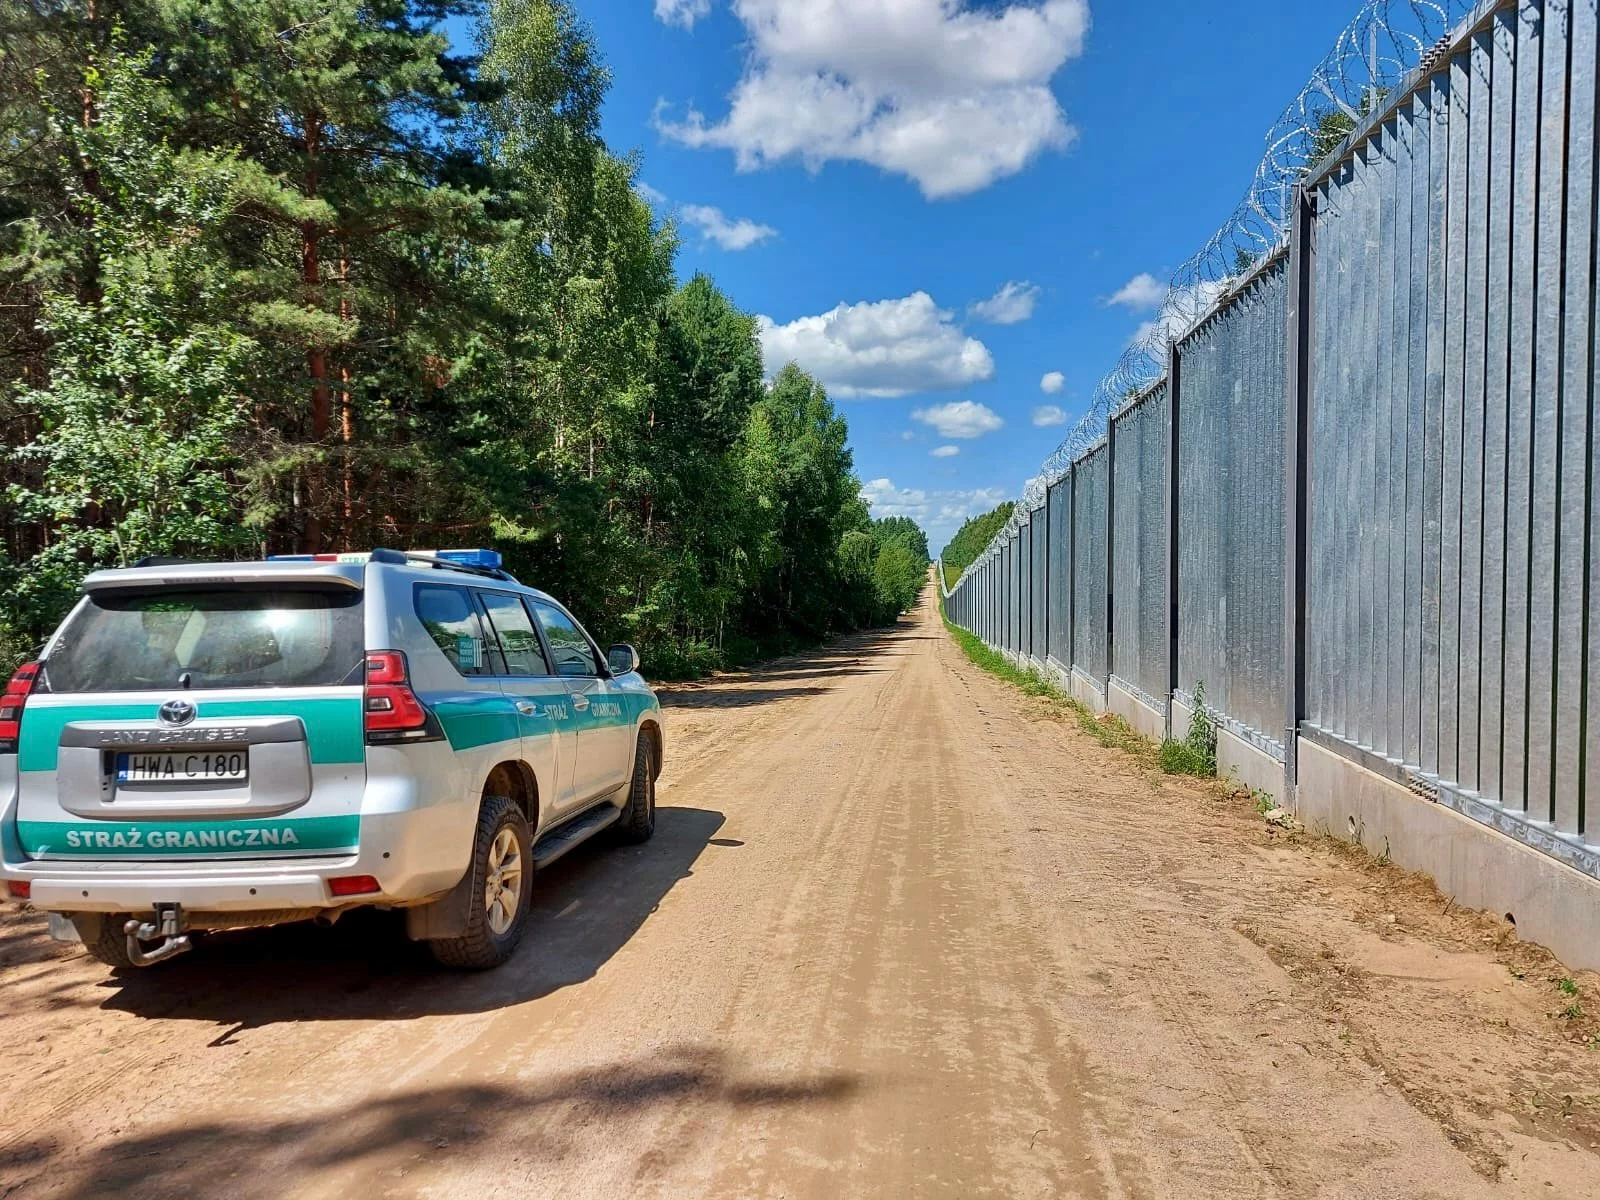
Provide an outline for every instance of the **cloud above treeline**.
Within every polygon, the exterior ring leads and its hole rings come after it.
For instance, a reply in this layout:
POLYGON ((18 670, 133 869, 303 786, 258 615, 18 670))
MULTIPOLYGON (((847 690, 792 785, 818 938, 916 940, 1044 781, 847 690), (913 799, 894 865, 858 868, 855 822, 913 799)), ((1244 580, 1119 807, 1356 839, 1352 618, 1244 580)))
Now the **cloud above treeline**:
POLYGON ((995 371, 993 356, 982 342, 967 335, 954 320, 954 313, 940 308, 926 292, 918 291, 904 298, 838 305, 830 311, 780 324, 767 316, 757 316, 757 327, 769 376, 791 361, 818 378, 832 393, 842 397, 897 397, 922 392, 949 391, 992 378, 995 371))
MULTIPOLYGON (((722 117, 711 117, 691 105, 678 117, 667 99, 658 104, 654 120, 661 134, 686 146, 729 150, 741 171, 796 161, 814 172, 830 162, 862 162, 911 179, 930 200, 968 194, 1022 170, 1041 153, 1066 147, 1076 135, 1050 88, 1051 80, 1066 62, 1082 54, 1089 18, 1086 0, 1045 0, 1041 3, 963 3, 959 0, 731 0, 731 12, 746 28, 746 63, 722 117)), ((705 0, 655 0, 658 18, 687 28, 709 10, 705 0)))

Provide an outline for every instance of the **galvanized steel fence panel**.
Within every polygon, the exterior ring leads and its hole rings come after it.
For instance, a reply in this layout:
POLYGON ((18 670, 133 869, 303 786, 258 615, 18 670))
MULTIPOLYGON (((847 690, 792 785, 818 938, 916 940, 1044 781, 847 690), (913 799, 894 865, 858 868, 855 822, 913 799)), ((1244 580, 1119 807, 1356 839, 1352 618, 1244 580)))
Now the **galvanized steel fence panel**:
POLYGON ((1283 636, 1285 386, 1287 375, 1287 260, 1279 255, 1178 346, 1180 389, 1177 422, 1177 505, 1178 689, 1188 697, 1202 684, 1207 708, 1237 726, 1253 743, 1281 757, 1285 683, 1283 636))
POLYGON ((1030 523, 1018 530, 1018 551, 1016 555, 1016 569, 1018 573, 1018 597, 1022 605, 1018 615, 1018 645, 1015 650, 1024 658, 1031 658, 1034 653, 1034 526, 1030 523))
POLYGON ((1031 655, 1042 662, 1048 655, 1049 621, 1049 564, 1050 544, 1049 515, 1047 506, 1042 505, 1032 515, 1029 526, 1032 531, 1031 594, 1030 608, 1032 621, 1031 655))
POLYGON ((1048 657, 1063 669, 1070 669, 1072 658, 1071 522, 1072 518, 1071 469, 1068 474, 1049 488, 1047 501, 1049 534, 1048 587, 1048 657))
POLYGON ((1165 586, 1167 570, 1167 455, 1168 388, 1160 382, 1111 420, 1112 519, 1111 526, 1111 608, 1112 614, 1111 673, 1135 695, 1163 709, 1169 692, 1167 599, 1165 586))
POLYGON ((1110 490, 1110 449, 1103 444, 1078 461, 1072 473, 1073 667, 1094 680, 1103 690, 1109 674, 1108 647, 1109 628, 1108 525, 1110 490))

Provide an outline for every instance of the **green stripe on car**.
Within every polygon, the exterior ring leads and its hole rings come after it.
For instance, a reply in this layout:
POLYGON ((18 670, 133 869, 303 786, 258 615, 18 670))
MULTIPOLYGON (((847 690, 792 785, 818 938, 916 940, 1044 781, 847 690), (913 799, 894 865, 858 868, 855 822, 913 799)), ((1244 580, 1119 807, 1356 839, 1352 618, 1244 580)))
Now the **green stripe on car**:
POLYGON ((441 699, 431 699, 432 707, 453 749, 459 751, 500 742, 515 742, 520 736, 518 714, 511 700, 500 693, 484 693, 476 696, 453 696, 441 699))
POLYGON ((355 850, 359 843, 360 815, 340 815, 294 819, 262 820, 120 822, 102 821, 68 822, 19 820, 16 827, 25 852, 32 858, 174 857, 179 856, 282 856, 286 854, 322 854, 355 850))

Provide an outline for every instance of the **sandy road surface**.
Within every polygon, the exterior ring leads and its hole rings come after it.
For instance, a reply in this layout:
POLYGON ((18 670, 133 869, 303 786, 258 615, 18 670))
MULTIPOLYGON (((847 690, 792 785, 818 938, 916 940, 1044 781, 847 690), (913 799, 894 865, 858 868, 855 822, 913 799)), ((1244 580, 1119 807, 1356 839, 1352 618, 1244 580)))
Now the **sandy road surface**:
MULTIPOLYGON (((0 1196, 774 1196, 1124 1197, 1600 1195, 1600 1054, 1576 1043, 1585 1019, 1559 1016, 1558 967, 1487 919, 1451 912, 1426 888, 1309 838, 1286 838, 1212 789, 1169 780, 969 666, 927 606, 897 631, 676 693, 658 836, 645 848, 583 850, 542 877, 531 935, 513 964, 483 977, 441 976, 379 924, 234 935, 165 968, 120 978, 39 937, 40 919, 10 911, 0 936, 0 1196)), ((1593 978, 1582 978, 1579 999, 1600 1009, 1593 978)))

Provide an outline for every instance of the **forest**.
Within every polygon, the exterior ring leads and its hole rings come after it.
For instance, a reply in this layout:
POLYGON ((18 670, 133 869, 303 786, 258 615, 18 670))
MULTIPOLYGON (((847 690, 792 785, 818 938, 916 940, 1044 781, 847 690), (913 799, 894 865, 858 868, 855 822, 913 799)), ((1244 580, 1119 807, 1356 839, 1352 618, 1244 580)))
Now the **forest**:
POLYGON ((517 576, 566 600, 600 639, 635 641, 656 676, 691 675, 891 620, 911 605, 926 573, 927 541, 908 520, 873 522, 859 495, 844 419, 817 381, 791 364, 767 378, 753 320, 707 276, 678 277, 676 232, 637 193, 637 161, 613 152, 599 134, 609 72, 587 28, 566 0, 9 0, 0 10, 0 659, 14 661, 35 648, 72 602, 85 572, 154 554, 204 558, 388 547, 494 546, 517 576))
POLYGON ((1008 500, 990 511, 970 518, 963 523, 940 555, 947 587, 953 587, 964 571, 988 546, 994 537, 1008 523, 1015 504, 1008 500))

